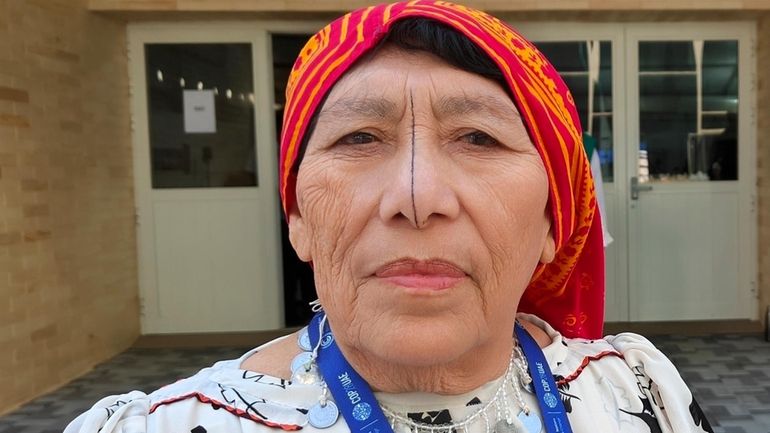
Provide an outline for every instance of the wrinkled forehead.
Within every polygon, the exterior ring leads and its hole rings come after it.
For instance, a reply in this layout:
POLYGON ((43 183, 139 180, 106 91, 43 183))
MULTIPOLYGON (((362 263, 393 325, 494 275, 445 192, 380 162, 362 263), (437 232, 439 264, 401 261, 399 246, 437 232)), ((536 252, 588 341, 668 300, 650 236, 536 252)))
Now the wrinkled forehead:
MULTIPOLYGON (((301 51, 292 69, 286 91, 287 102, 284 118, 282 136, 282 150, 288 158, 282 158, 283 164, 280 171, 287 173, 281 180, 287 180, 294 162, 292 155, 298 151, 315 115, 330 91, 343 76, 382 42, 395 23, 413 18, 428 19, 445 25, 467 38, 499 65, 505 65, 506 60, 498 55, 489 54, 504 51, 511 55, 508 44, 514 40, 528 43, 498 20, 482 12, 445 2, 427 1, 414 1, 375 6, 354 11, 329 24, 312 37, 301 51), (494 32, 501 32, 497 46, 490 45, 494 32)), ((510 72, 503 66, 501 77, 510 72)))
MULTIPOLYGON (((362 58, 334 84, 315 115, 314 127, 328 122, 343 123, 352 118, 374 118, 386 121, 395 121, 402 117, 408 109, 422 111, 429 110, 434 117, 443 118, 456 115, 483 114, 502 121, 521 121, 518 111, 509 93, 499 83, 475 73, 454 66, 427 51, 408 50, 385 42, 382 47, 362 58)), ((312 129, 305 134, 312 135, 312 129)))

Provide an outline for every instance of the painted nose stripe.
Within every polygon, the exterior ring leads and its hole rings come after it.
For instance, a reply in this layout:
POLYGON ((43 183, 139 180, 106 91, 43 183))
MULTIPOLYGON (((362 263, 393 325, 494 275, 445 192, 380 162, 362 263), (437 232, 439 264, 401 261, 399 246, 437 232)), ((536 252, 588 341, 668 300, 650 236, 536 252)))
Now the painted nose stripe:
POLYGON ((410 92, 411 125, 412 129, 411 134, 411 165, 410 169, 411 177, 411 194, 414 223, 418 229, 420 225, 417 216, 415 196, 415 142, 416 144, 415 135, 415 117, 413 95, 411 91, 410 92))

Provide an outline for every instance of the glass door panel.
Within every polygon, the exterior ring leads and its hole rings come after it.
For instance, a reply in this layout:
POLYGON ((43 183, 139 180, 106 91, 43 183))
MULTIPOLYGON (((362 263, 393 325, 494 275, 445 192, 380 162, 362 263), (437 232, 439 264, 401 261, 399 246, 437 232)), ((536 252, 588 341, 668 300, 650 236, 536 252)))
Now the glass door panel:
POLYGON ((638 46, 639 112, 639 137, 638 182, 681 182, 717 180, 737 180, 738 42, 733 40, 713 41, 691 40, 687 41, 640 41, 638 46))
POLYGON ((613 122, 612 85, 612 54, 610 41, 586 40, 587 41, 551 42, 536 42, 537 46, 553 64, 571 91, 577 107, 585 136, 594 138, 589 140, 595 147, 601 162, 602 177, 604 182, 614 182, 613 150, 614 146, 612 126, 613 122))
POLYGON ((152 188, 197 188, 257 186, 253 73, 251 43, 153 43, 145 45, 149 134, 151 152, 152 188))

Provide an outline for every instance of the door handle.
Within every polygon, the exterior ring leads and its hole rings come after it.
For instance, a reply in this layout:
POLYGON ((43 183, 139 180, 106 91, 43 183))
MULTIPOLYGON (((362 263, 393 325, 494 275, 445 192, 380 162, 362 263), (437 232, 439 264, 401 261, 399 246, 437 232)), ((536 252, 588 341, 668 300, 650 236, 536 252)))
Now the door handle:
POLYGON ((639 183, 638 177, 635 176, 631 178, 631 200, 639 200, 639 192, 646 191, 650 191, 654 188, 650 185, 642 184, 639 183))

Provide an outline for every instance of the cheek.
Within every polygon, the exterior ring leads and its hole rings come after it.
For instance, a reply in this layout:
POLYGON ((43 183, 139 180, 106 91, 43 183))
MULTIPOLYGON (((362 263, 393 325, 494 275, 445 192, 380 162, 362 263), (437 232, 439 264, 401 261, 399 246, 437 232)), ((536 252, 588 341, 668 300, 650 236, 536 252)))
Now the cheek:
POLYGON ((353 256, 357 239, 366 222, 368 213, 366 203, 362 203, 357 185, 349 176, 341 175, 342 170, 334 170, 334 162, 319 158, 303 161, 298 175, 297 190, 297 205, 307 227, 307 233, 314 270, 316 289, 326 309, 334 308, 335 304, 349 304, 354 292, 355 282, 350 271, 350 263, 353 256))
POLYGON ((538 262, 549 229, 549 220, 545 213, 548 195, 547 176, 537 155, 536 160, 532 158, 503 163, 488 172, 496 174, 484 176, 477 176, 475 191, 470 196, 468 208, 488 252, 486 278, 488 287, 497 287, 508 294, 514 289, 520 295, 524 290, 538 262))
POLYGON ((344 234, 345 221, 349 220, 351 208, 341 204, 350 202, 353 196, 349 186, 326 170, 320 169, 324 164, 308 162, 303 164, 298 175, 297 190, 297 205, 308 229, 311 253, 315 267, 323 266, 330 262, 338 262, 340 249, 344 249, 342 238, 344 234))

